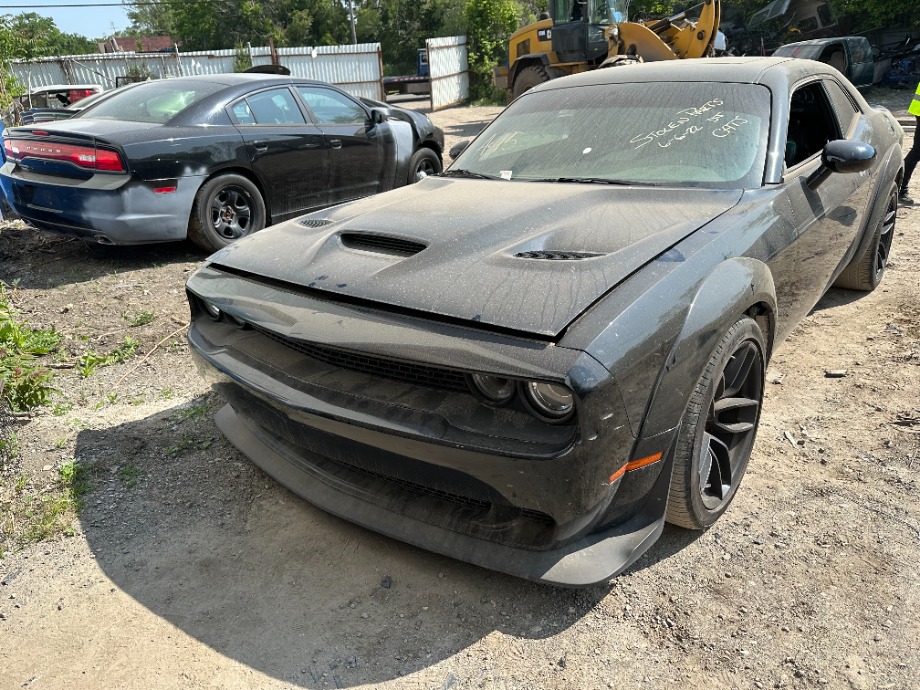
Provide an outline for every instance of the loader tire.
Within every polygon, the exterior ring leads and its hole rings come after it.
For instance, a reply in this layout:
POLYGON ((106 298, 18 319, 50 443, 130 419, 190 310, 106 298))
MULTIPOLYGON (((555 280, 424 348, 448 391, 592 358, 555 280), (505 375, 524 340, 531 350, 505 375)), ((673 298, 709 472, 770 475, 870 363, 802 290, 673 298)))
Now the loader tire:
POLYGON ((542 65, 532 65, 521 70, 515 78, 512 93, 514 99, 535 86, 541 84, 550 80, 550 76, 542 65))

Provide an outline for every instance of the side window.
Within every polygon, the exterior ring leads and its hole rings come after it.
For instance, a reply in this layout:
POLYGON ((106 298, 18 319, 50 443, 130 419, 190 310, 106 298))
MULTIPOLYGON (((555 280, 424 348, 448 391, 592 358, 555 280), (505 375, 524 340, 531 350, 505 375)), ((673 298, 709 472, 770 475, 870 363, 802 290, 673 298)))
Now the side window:
POLYGON ((863 38, 861 39, 858 38, 847 42, 850 49, 851 59, 853 63, 862 63, 867 62, 871 53, 871 49, 867 40, 863 38))
POLYGON ((297 89, 312 111, 317 123, 321 125, 339 125, 364 124, 367 120, 367 113, 362 107, 343 94, 320 87, 298 86, 297 89))
POLYGON ((232 105, 232 112, 234 117, 239 124, 246 125, 250 125, 255 124, 255 119, 249 106, 245 99, 232 105))
POLYGON ((840 138, 839 126, 821 83, 816 81, 800 87, 793 92, 790 104, 790 113, 785 148, 785 165, 791 168, 821 151, 829 141, 840 138))
POLYGON ((256 124, 265 125, 290 125, 305 124, 305 120, 293 96, 287 88, 279 88, 260 92, 245 98, 245 110, 241 108, 243 101, 233 106, 233 113, 242 124, 252 124, 252 119, 256 124), (246 113, 248 109, 248 120, 246 113))
POLYGON ((834 108, 840 128, 841 133, 844 135, 848 132, 853 119, 859 112, 857 108, 841 86, 837 82, 827 79, 824 83, 834 108))

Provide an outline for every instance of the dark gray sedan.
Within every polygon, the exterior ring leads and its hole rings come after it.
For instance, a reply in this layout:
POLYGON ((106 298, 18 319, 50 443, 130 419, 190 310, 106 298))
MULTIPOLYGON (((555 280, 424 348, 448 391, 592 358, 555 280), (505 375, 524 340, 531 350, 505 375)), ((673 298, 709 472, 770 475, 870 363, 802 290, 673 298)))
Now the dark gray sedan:
POLYGON ((748 465, 761 411, 767 362, 776 346, 832 285, 869 292, 883 279, 894 234, 902 132, 886 109, 871 107, 837 71, 817 62, 774 58, 737 58, 623 66, 551 81, 521 96, 473 141, 446 172, 417 185, 296 219, 220 251, 187 282, 193 320, 188 339, 201 372, 228 403, 216 419, 226 436, 259 466, 311 502, 361 525, 440 553, 526 578, 568 586, 592 586, 622 572, 656 541, 666 520, 689 529, 706 529, 729 507, 748 465))
POLYGON ((3 187, 18 214, 37 227, 107 244, 136 244, 191 239, 206 249, 217 249, 266 226, 306 212, 403 186, 442 169, 443 134, 424 114, 354 98, 330 83, 258 74, 223 74, 145 82, 105 96, 67 120, 11 128, 4 133, 5 164, 0 171, 3 187))

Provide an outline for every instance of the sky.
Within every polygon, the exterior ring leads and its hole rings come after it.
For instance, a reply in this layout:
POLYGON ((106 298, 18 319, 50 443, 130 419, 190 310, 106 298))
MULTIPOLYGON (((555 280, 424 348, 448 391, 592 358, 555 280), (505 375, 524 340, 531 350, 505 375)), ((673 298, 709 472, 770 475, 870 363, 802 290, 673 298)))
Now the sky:
POLYGON ((102 7, 84 7, 80 8, 68 7, 55 8, 56 5, 78 4, 82 2, 118 2, 118 0, 0 0, 0 14, 19 14, 25 12, 33 12, 52 18, 61 32, 81 34, 92 39, 105 37, 113 32, 113 24, 116 31, 125 29, 130 23, 122 6, 102 7), (21 7, 11 7, 17 4, 21 7))

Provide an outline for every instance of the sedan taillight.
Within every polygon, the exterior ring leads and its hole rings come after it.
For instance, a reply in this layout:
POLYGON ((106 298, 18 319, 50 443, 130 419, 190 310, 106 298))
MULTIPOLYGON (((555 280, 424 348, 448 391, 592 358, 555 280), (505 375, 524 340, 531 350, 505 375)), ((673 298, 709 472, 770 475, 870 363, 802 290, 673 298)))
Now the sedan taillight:
POLYGON ((84 169, 92 169, 108 172, 124 172, 125 168, 122 160, 117 152, 92 146, 59 143, 12 138, 4 138, 4 149, 7 158, 18 161, 30 158, 68 162, 84 169))

